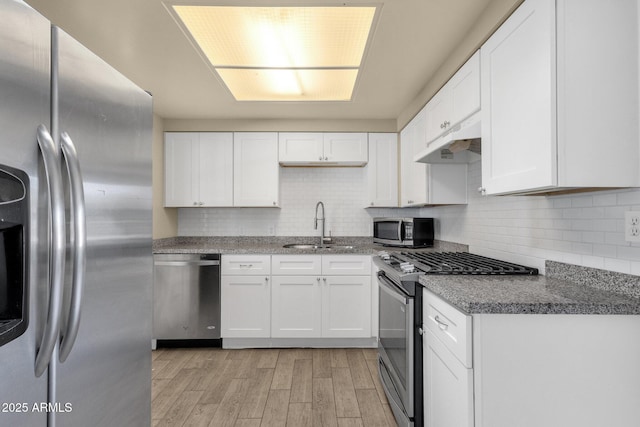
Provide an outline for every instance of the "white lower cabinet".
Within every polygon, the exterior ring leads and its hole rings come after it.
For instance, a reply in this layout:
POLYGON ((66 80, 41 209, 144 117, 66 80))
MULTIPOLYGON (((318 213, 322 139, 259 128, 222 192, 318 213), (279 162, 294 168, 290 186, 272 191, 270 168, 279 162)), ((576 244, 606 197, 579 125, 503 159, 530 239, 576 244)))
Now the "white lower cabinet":
POLYGON ((269 276, 235 275, 227 275, 221 277, 221 338, 262 338, 270 336, 270 326, 271 308, 269 302, 271 293, 269 276))
POLYGON ((473 370, 465 367, 444 345, 430 330, 426 329, 423 339, 424 381, 425 425, 433 427, 473 427, 473 370))
POLYGON ((271 312, 270 255, 222 255, 221 260, 221 338, 268 338, 270 334, 270 326, 271 312))
POLYGON ((423 311, 424 414, 426 427, 564 427, 568 426, 593 427, 607 426, 637 427, 640 419, 640 370, 638 366, 640 355, 640 319, 639 315, 534 314, 465 314, 425 289, 423 311))
POLYGON ((320 337, 322 324, 321 302, 322 302, 320 283, 322 279, 318 276, 273 276, 272 298, 271 303, 272 310, 271 329, 271 336, 278 338, 301 338, 320 337))
POLYGON ((272 275, 271 326, 271 336, 275 338, 291 338, 295 337, 316 338, 366 338, 371 336, 371 260, 370 256, 352 255, 273 255, 272 260, 272 271, 280 273, 272 275))
POLYGON ((427 291, 424 291, 423 306, 423 363, 424 385, 424 412, 425 426, 434 427, 474 427, 473 402, 473 375, 471 351, 471 316, 466 315, 427 291))

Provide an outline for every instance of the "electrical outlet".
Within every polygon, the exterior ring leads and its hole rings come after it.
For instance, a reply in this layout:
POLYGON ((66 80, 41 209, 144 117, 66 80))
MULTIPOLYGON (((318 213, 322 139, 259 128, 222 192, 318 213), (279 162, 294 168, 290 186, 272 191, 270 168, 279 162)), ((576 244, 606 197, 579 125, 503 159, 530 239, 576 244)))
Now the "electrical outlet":
POLYGON ((625 240, 629 242, 640 242, 640 211, 626 211, 625 214, 625 240))

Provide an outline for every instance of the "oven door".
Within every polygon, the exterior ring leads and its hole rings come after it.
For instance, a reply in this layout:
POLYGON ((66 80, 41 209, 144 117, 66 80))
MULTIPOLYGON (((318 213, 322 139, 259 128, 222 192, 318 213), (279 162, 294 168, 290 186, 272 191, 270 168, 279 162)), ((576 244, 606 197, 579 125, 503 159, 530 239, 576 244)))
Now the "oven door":
POLYGON ((415 299, 406 294, 383 273, 379 272, 378 276, 379 292, 379 365, 381 379, 395 416, 399 425, 412 425, 411 420, 414 416, 414 365, 413 361, 414 345, 413 323, 415 299))

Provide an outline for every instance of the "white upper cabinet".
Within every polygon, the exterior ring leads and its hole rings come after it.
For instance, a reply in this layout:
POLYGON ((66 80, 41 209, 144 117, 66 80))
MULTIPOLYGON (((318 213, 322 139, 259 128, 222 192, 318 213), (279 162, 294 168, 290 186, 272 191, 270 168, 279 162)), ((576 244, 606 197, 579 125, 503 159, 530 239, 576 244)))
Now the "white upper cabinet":
POLYGON ((165 207, 197 207, 232 206, 233 201, 233 137, 231 133, 167 132, 165 136, 165 207))
POLYGON ((235 132, 234 137, 234 153, 233 157, 234 169, 234 206, 249 207, 279 207, 279 175, 278 152, 278 140, 277 133, 269 132, 235 132))
POLYGON ((401 132, 400 140, 401 146, 401 168, 400 203, 402 207, 443 204, 467 204, 467 164, 427 164, 415 162, 413 157, 426 147, 426 129, 427 115, 425 106, 401 132))
POLYGON ((400 205, 403 207, 424 205, 427 204, 427 184, 426 165, 422 163, 413 162, 414 155, 425 148, 425 138, 426 114, 424 107, 405 127, 401 132, 400 140, 401 148, 401 166, 400 205))
POLYGON ((526 0, 481 48, 482 148, 482 191, 488 194, 529 193, 575 188, 640 186, 640 150, 638 124, 638 17, 636 1, 619 1, 614 8, 609 3, 595 0, 546 0, 526 0))
POLYGON ((279 134, 279 161, 281 165, 298 166, 306 165, 325 166, 364 166, 368 160, 367 133, 295 133, 285 132, 279 134))
POLYGON ((450 131, 458 124, 476 112, 480 110, 480 52, 478 51, 468 60, 427 104, 426 109, 427 120, 426 125, 426 139, 427 143, 450 131))
POLYGON ((282 164, 300 164, 300 165, 323 161, 324 157, 323 142, 323 133, 300 132, 295 133, 279 133, 278 139, 279 141, 279 162, 282 164))
POLYGON ((366 207, 398 207, 398 135, 395 133, 369 133, 368 137, 369 141, 369 160, 366 167, 368 187, 368 195, 366 207))

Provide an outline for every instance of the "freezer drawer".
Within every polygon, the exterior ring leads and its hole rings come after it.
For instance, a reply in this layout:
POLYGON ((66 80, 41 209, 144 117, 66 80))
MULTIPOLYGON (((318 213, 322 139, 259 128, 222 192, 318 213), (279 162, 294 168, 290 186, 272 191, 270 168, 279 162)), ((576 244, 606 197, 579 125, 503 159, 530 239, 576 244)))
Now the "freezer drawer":
POLYGON ((184 254, 155 254, 154 259, 154 292, 153 337, 157 340, 211 339, 220 339, 220 255, 184 254))

